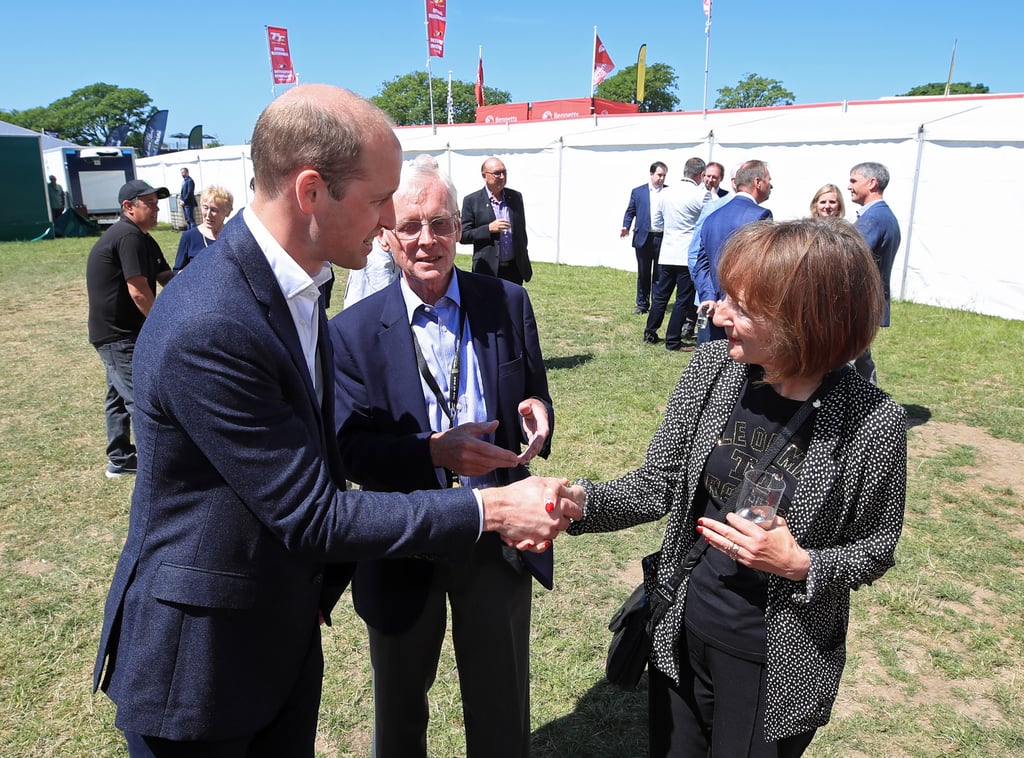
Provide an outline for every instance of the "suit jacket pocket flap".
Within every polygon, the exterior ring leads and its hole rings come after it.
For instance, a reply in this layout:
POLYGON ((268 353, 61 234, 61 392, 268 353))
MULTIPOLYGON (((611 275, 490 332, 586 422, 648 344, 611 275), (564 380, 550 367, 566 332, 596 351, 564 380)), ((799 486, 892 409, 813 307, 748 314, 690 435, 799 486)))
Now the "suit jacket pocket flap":
POLYGON ((153 585, 153 595, 156 599, 172 603, 211 608, 222 608, 245 609, 255 606, 258 592, 258 582, 251 576, 164 563, 158 569, 153 585))

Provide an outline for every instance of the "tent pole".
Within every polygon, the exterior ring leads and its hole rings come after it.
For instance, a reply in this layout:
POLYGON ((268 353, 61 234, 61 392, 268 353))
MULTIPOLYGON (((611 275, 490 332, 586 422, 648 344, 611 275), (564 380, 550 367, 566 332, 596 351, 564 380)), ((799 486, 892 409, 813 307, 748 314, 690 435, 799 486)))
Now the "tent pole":
POLYGON ((918 144, 911 198, 908 223, 907 236, 904 248, 904 257, 899 298, 901 300, 905 299, 912 236, 913 232, 917 197, 919 185, 924 141, 924 124, 920 124, 917 134, 918 144))

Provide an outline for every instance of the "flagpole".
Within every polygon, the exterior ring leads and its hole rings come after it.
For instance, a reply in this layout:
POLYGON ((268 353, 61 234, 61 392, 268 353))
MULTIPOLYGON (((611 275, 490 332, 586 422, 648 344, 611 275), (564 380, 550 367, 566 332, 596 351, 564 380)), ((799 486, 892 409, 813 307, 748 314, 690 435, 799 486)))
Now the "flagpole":
POLYGON ((449 125, 454 124, 454 104, 452 92, 452 80, 453 70, 448 70, 448 88, 446 104, 447 112, 447 122, 449 125))
POLYGON ((703 110, 703 118, 706 119, 708 108, 707 104, 708 100, 709 61, 710 49, 710 34, 711 18, 712 0, 705 0, 706 20, 705 30, 706 38, 705 68, 704 75, 703 110))
POLYGON ((427 54, 426 69, 428 81, 428 95, 430 106, 430 119, 433 135, 437 135, 435 120, 434 105, 432 87, 432 80, 430 64, 430 59, 431 55, 430 48, 429 18, 426 3, 424 3, 425 29, 425 34, 427 46, 427 54))
POLYGON ((948 97, 950 93, 951 84, 954 72, 955 60, 957 45, 957 41, 955 38, 952 54, 949 72, 944 92, 944 97, 948 97))
POLYGON ((595 66, 596 68, 597 42, 598 37, 596 24, 594 27, 594 34, 593 43, 591 47, 592 51, 592 59, 590 69, 590 77, 591 81, 590 94, 592 109, 593 107, 593 101, 595 90, 595 86, 593 81, 595 66))

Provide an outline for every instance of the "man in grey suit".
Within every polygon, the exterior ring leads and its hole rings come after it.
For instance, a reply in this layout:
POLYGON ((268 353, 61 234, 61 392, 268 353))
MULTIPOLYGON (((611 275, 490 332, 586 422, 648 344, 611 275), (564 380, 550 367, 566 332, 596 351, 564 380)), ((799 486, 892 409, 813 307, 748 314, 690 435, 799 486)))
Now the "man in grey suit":
POLYGON ((485 187, 464 197, 461 218, 461 243, 473 245, 472 269, 474 273, 495 276, 520 285, 532 279, 532 267, 529 257, 523 198, 520 192, 506 188, 508 174, 504 163, 496 157, 488 157, 481 166, 485 187))
MULTIPOLYGON (((849 186, 852 202, 863 207, 857 214, 855 226, 865 239, 878 266, 882 281, 885 303, 882 327, 888 327, 890 322, 890 279, 895 256, 901 241, 901 233, 897 219, 883 198, 883 194, 889 183, 889 172, 883 164, 872 162, 864 162, 853 167, 850 172, 849 186)), ((869 348, 855 360, 854 366, 860 375, 873 384, 877 384, 876 368, 869 348)))
POLYGON ((362 266, 379 229, 396 224, 391 196, 398 185, 401 151, 389 120, 375 106, 347 91, 323 85, 296 86, 269 105, 257 121, 250 145, 256 182, 254 201, 224 227, 212 254, 197 258, 158 298, 139 336, 134 356, 138 470, 126 539, 107 600, 93 682, 117 703, 116 726, 125 732, 130 756, 281 756, 313 758, 323 665, 320 628, 351 576, 354 560, 415 554, 468 555, 483 532, 498 531, 513 544, 532 539, 541 553, 581 510, 562 501, 557 481, 532 478, 501 488, 440 490, 412 495, 348 492, 334 432, 333 356, 318 288, 332 262, 351 269, 362 266))

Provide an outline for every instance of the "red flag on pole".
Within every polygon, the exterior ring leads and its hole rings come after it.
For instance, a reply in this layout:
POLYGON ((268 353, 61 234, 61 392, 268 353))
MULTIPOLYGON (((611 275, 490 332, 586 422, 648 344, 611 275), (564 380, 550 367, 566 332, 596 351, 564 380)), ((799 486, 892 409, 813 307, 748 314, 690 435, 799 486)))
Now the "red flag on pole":
POLYGON ((272 70, 273 84, 288 84, 298 82, 293 66, 290 54, 287 29, 267 26, 267 31, 272 70))
POLYGON ((615 67, 613 62, 605 47, 598 36, 595 33, 595 45, 594 66, 592 84, 595 87, 600 84, 615 67))
POLYGON ((711 14, 712 4, 712 0, 703 0, 703 9, 706 17, 710 18, 711 14))
POLYGON ((443 58, 444 52, 444 40, 446 25, 446 0, 426 0, 427 23, 428 29, 428 42, 429 56, 443 58))
POLYGON ((482 58, 482 46, 480 47, 477 76, 475 86, 475 94, 477 106, 485 106, 484 76, 482 58))

